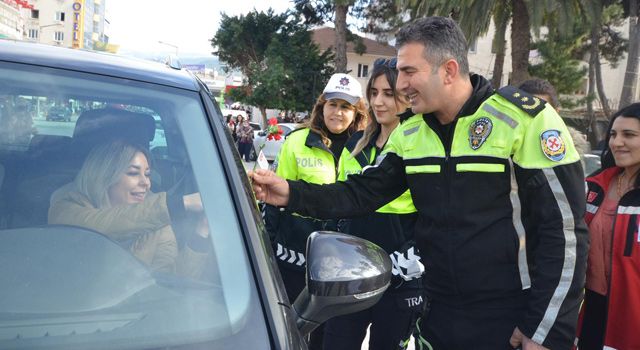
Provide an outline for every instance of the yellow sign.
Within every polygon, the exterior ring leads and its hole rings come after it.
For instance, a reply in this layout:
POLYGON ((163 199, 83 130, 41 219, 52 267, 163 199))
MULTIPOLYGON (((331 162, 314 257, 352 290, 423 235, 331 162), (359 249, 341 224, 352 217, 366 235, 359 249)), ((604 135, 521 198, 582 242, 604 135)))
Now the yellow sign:
POLYGON ((73 4, 72 3, 73 17, 72 44, 72 48, 82 48, 84 43, 84 31, 83 27, 84 17, 84 0, 75 0, 73 4))

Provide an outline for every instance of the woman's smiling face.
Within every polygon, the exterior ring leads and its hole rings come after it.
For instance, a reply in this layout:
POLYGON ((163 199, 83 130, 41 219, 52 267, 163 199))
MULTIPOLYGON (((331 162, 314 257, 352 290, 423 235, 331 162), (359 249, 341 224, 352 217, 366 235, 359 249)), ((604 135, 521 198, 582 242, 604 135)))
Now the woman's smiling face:
POLYGON ((346 101, 341 99, 333 99, 325 102, 323 109, 323 120, 325 125, 330 132, 334 134, 340 134, 349 128, 349 127, 353 122, 355 117, 356 111, 355 107, 346 101))
POLYGON ((108 191, 109 199, 111 205, 118 205, 139 203, 143 202, 151 186, 150 177, 150 170, 147 158, 142 152, 137 152, 131 160, 129 165, 118 181, 118 182, 111 186, 108 191))

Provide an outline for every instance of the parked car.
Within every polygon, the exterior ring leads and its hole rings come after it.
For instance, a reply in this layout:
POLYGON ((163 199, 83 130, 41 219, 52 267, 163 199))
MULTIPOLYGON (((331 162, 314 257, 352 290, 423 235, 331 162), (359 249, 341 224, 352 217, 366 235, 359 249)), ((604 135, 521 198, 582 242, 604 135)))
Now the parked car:
MULTIPOLYGON (((314 232, 307 243, 307 287, 291 305, 281 280, 275 258, 242 163, 221 118, 220 111, 205 85, 180 67, 98 53, 0 39, 0 131, 4 134, 21 134, 20 123, 1 125, 19 104, 46 103, 62 98, 85 108, 75 121, 61 125, 40 124, 28 144, 14 143, 10 137, 0 136, 0 241, 0 349, 307 349, 304 338, 313 328, 332 316, 362 310, 374 304, 390 283, 391 261, 385 252, 369 242, 340 233, 314 232), (163 220, 144 222, 153 229, 135 231, 122 219, 145 203, 147 196, 138 192, 125 194, 137 197, 136 203, 111 207, 109 198, 113 186, 95 190, 108 200, 94 203, 85 194, 97 179, 75 180, 91 148, 123 139, 150 150, 151 170, 144 173, 158 204, 150 210, 163 220), (194 230, 188 215, 178 216, 180 204, 162 200, 164 192, 169 199, 198 192, 201 199, 207 237, 200 237, 203 274, 192 276, 153 269, 132 253, 141 241, 132 240, 170 226, 169 237, 181 251, 194 230), (58 209, 79 224, 50 224, 49 209, 62 198, 67 198, 74 207, 82 207, 84 214, 58 209), (90 229, 84 222, 96 222, 102 224, 90 229)), ((134 164, 123 170, 97 174, 125 180, 142 167, 134 164)), ((152 212, 146 212, 134 222, 145 220, 152 212)))
POLYGON ((292 131, 301 126, 300 124, 292 123, 279 123, 279 125, 283 131, 282 138, 279 140, 270 140, 268 139, 266 130, 261 131, 255 135, 253 145, 254 146, 250 154, 250 159, 255 160, 263 144, 262 152, 265 156, 267 160, 271 162, 275 160, 284 142, 286 136, 292 131))
POLYGON ((71 121, 71 111, 66 107, 56 106, 51 108, 50 108, 48 113, 46 116, 46 120, 49 121, 63 121, 67 122, 71 121))
POLYGON ((584 166, 584 172, 585 176, 589 175, 600 169, 601 163, 601 152, 600 150, 598 154, 588 153, 582 155, 582 159, 584 166))

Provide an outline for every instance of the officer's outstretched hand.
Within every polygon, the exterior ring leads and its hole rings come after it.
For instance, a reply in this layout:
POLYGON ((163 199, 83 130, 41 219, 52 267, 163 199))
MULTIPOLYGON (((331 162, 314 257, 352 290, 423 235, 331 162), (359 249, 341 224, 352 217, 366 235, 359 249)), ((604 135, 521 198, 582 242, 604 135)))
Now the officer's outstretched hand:
POLYGON ((257 199, 275 206, 287 206, 289 199, 289 185, 287 181, 277 176, 274 172, 263 169, 256 169, 258 170, 248 172, 248 176, 252 179, 252 186, 257 199))

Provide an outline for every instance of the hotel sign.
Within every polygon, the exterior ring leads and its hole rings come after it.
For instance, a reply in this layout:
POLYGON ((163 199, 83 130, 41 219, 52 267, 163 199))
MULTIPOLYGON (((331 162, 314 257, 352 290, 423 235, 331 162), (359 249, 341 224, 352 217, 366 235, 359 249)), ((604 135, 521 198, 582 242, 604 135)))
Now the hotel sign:
POLYGON ((73 15, 73 19, 72 26, 73 24, 72 37, 72 47, 77 49, 83 47, 84 39, 84 31, 83 27, 84 13, 84 0, 76 0, 72 5, 73 15))

